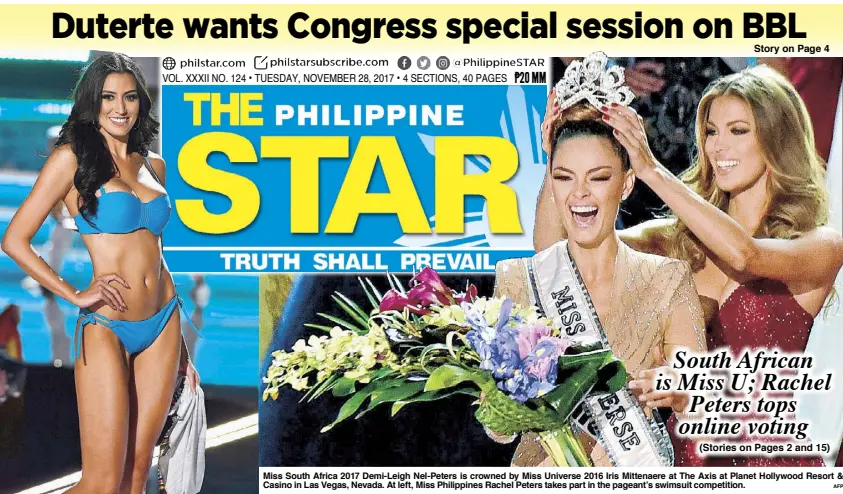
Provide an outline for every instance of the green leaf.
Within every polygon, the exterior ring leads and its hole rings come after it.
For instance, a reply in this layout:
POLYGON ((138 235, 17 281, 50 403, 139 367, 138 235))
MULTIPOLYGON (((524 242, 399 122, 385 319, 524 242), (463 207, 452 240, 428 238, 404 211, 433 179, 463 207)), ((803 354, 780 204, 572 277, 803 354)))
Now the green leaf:
POLYGON ((471 371, 455 365, 443 365, 434 370, 426 382, 425 391, 433 391, 450 388, 464 382, 469 381, 474 383, 483 390, 491 381, 491 386, 494 387, 494 382, 492 377, 486 373, 481 371, 471 371))
POLYGON ((330 332, 333 328, 333 327, 315 324, 309 323, 307 323, 303 325, 306 327, 317 329, 330 333, 330 332))
POLYGON ((348 329, 353 331, 358 334, 365 334, 368 329, 366 328, 362 329, 342 319, 329 314, 322 313, 318 313, 318 315, 335 323, 348 329))
POLYGON ((473 361, 480 362, 479 357, 476 352, 472 348, 468 347, 461 346, 456 348, 456 357, 459 362, 463 362, 463 354, 469 354, 473 361))
POLYGON ((345 312, 363 327, 368 328, 369 326, 368 318, 367 314, 363 313, 358 306, 338 292, 332 298, 345 312))
POLYGON ((546 403, 555 410, 560 419, 566 420, 577 405, 592 391, 607 392, 614 392, 626 385, 626 373, 625 368, 621 362, 616 360, 612 354, 611 350, 602 349, 597 351, 562 355, 559 359, 558 364, 557 387, 543 397, 546 403))
POLYGON ((562 420, 566 420, 577 405, 592 389, 597 382, 597 372, 599 368, 599 362, 592 361, 584 364, 567 377, 562 383, 553 390, 544 396, 545 401, 553 408, 562 420))
POLYGON ((411 322, 406 320, 401 313, 394 311, 388 311, 386 312, 376 314, 373 318, 378 320, 385 330, 388 328, 394 328, 406 334, 416 337, 420 336, 419 331, 415 328, 413 326, 411 322))
POLYGON ((352 416, 369 396, 373 390, 368 390, 365 387, 363 390, 359 391, 353 395, 344 403, 339 412, 337 417, 334 422, 322 428, 320 432, 324 433, 328 431, 336 425, 346 419, 352 416))
POLYGON ((339 378, 333 387, 332 392, 333 396, 338 397, 348 396, 356 391, 356 385, 357 381, 348 378, 343 376, 344 377, 339 378))
POLYGON ((400 385, 404 379, 398 378, 399 379, 382 380, 376 381, 371 383, 359 391, 353 394, 342 406, 335 421, 321 429, 321 432, 326 432, 339 423, 355 414, 357 411, 370 396, 374 392, 388 387, 400 385))
POLYGON ((356 416, 358 418, 372 410, 380 404, 393 402, 408 399, 422 392, 425 384, 423 381, 417 381, 413 382, 408 382, 402 385, 376 391, 371 396, 371 400, 368 408, 356 416))
POLYGON ((398 278, 393 273, 387 272, 387 276, 390 283, 391 287, 401 294, 406 295, 406 291, 398 278))
POLYGON ((461 388, 453 390, 445 390, 427 391, 407 399, 397 401, 392 405, 391 415, 394 416, 405 406, 412 403, 429 402, 452 397, 458 395, 468 395, 479 399, 479 393, 478 391, 465 388, 461 388))
POLYGON ((368 278, 362 279, 358 277, 358 279, 363 287, 364 291, 366 295, 373 307, 373 310, 379 308, 380 302, 382 296, 376 288, 368 278))
POLYGON ((602 350, 576 354, 572 355, 563 355, 558 358, 558 369, 563 372, 569 369, 576 369, 584 365, 591 363, 597 363, 599 368, 612 361, 614 357, 611 350, 605 349, 607 350, 602 350))
POLYGON ((321 382, 312 388, 303 396, 302 401, 306 399, 307 401, 311 401, 317 398, 332 386, 335 381, 341 377, 341 374, 336 373, 330 375, 321 382))
POLYGON ((398 374, 398 372, 388 367, 382 367, 370 374, 371 381, 382 379, 393 375, 398 374))
POLYGON ((356 384, 367 377, 370 384, 376 381, 390 378, 399 383, 405 378, 395 379, 398 372, 386 367, 383 367, 367 373, 359 378, 355 379, 347 378, 342 373, 338 374, 337 380, 331 387, 334 396, 339 397, 350 395, 356 391, 356 384))
POLYGON ((369 314, 365 311, 355 302, 340 292, 336 292, 336 296, 340 298, 347 304, 354 309, 357 314, 364 319, 368 324, 369 314))
POLYGON ((587 353, 604 350, 602 343, 598 341, 596 342, 580 345, 570 347, 565 351, 565 355, 574 355, 583 353, 587 353))
POLYGON ((435 343, 425 346, 422 352, 419 357, 420 359, 424 359, 427 354, 433 351, 438 351, 442 350, 447 351, 448 349, 447 345, 443 343, 435 343))
POLYGON ((598 383, 595 387, 596 392, 614 393, 626 386, 627 382, 627 374, 624 363, 618 360, 611 362, 599 370, 598 377, 598 383))

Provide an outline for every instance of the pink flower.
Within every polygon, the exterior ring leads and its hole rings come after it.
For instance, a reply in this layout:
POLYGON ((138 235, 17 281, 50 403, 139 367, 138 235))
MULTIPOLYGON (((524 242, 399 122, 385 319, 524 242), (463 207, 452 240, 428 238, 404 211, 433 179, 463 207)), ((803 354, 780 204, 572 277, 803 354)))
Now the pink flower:
POLYGON ((445 306, 458 304, 464 301, 471 302, 477 297, 477 288, 473 285, 469 286, 466 293, 457 295, 443 283, 438 274, 431 267, 426 267, 410 280, 415 284, 405 295, 393 289, 387 292, 379 305, 380 312, 391 310, 402 311, 406 308, 413 313, 421 315, 429 313, 428 307, 435 305, 445 306))
POLYGON ((406 308, 411 312, 418 315, 428 314, 431 311, 421 308, 415 300, 411 300, 408 296, 392 289, 385 294, 379 305, 379 311, 382 312, 394 310, 400 312, 406 308))
POLYGON ((518 343, 520 358, 525 359, 535 350, 542 338, 551 336, 551 328, 539 324, 531 326, 522 326, 520 329, 519 339, 518 343))
POLYGON ((428 307, 432 305, 449 305, 454 302, 449 290, 441 292, 435 284, 420 283, 411 288, 408 292, 409 299, 416 301, 423 307, 428 307))
POLYGON ((559 358, 570 345, 569 341, 551 336, 551 328, 539 324, 531 326, 521 326, 518 343, 520 357, 525 363, 525 372, 544 381, 553 382, 556 376, 555 367, 559 358))
POLYGON ((470 303, 474 302, 478 295, 478 291, 476 286, 472 284, 468 286, 466 293, 455 296, 455 303, 458 305, 462 304, 463 302, 470 303))
POLYGON ((429 296, 435 296, 439 303, 449 305, 454 303, 454 301, 451 290, 444 284, 438 274, 431 267, 425 267, 410 281, 417 284, 414 289, 423 286, 422 292, 429 296))

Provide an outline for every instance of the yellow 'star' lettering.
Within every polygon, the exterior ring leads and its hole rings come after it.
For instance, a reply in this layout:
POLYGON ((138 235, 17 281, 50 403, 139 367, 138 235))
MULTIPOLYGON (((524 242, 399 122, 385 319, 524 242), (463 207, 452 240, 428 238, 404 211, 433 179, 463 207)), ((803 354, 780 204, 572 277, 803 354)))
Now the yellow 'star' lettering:
MULTIPOLYGON (((435 197, 437 233, 464 233, 464 200, 467 195, 480 195, 486 199, 491 232, 496 233, 521 233, 516 193, 504 183, 514 175, 518 166, 517 151, 509 141, 495 137, 436 137, 435 142, 435 197), (489 171, 482 174, 465 175, 464 161, 466 155, 485 155, 490 161, 489 171)), ((360 138, 324 233, 352 233, 361 214, 396 214, 404 233, 430 233, 430 226, 395 137, 368 136, 360 138), (367 193, 378 160, 382 166, 388 189, 386 193, 367 193)), ((231 233, 247 227, 256 218, 260 204, 260 192, 251 180, 236 174, 216 169, 208 165, 206 157, 215 150, 226 154, 232 163, 256 163, 258 158, 249 139, 232 133, 212 132, 196 136, 186 143, 179 154, 178 169, 186 183, 196 188, 225 195, 233 204, 224 214, 211 214, 200 200, 176 199, 177 212, 187 227, 202 233, 231 233)), ((323 158, 346 158, 349 154, 348 136, 330 137, 305 137, 263 136, 261 140, 261 158, 289 158, 291 163, 291 184, 290 199, 291 233, 319 233, 319 161, 323 158)), ((194 93, 196 101, 204 100, 198 94, 194 93)))
POLYGON ((493 233, 522 233, 519 217, 516 192, 503 183, 513 177, 518 167, 518 158, 517 151, 510 141, 499 137, 436 137, 435 147, 436 174, 435 179, 436 233, 464 233, 464 198, 468 195, 480 195, 486 198, 490 228, 493 233), (465 175, 464 159, 468 155, 485 155, 490 162, 488 173, 465 175))
POLYGON ((261 140, 261 158, 291 158, 291 188, 290 199, 291 233, 319 233, 319 158, 343 158, 348 156, 348 137, 297 137, 263 136, 261 140))
POLYGON ((367 213, 392 213, 397 215, 404 233, 430 233, 430 227, 395 137, 361 137, 326 228, 326 233, 352 233, 360 215, 367 213), (367 192, 376 164, 380 160, 389 191, 385 193, 371 193, 367 192))
POLYGON ((178 158, 178 169, 181 176, 186 183, 198 189, 223 194, 231 200, 231 207, 227 212, 220 214, 213 214, 206 209, 202 200, 196 199, 179 199, 175 201, 176 209, 185 226, 195 231, 203 233, 221 234, 239 231, 253 222, 258 213, 260 202, 260 193, 256 185, 250 180, 240 175, 211 167, 207 162, 208 154, 217 151, 226 154, 232 163, 257 163, 257 157, 253 147, 247 138, 231 133, 212 132, 199 135, 189 140, 183 147, 178 158))

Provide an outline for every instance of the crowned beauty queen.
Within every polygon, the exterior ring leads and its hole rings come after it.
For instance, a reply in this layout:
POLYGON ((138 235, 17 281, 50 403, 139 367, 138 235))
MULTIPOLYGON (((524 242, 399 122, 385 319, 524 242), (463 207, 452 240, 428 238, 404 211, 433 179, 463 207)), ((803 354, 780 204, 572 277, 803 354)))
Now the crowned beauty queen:
MULTIPOLYGON (((698 297, 687 262, 638 252, 621 243, 614 227, 621 202, 629 196, 635 181, 626 150, 601 115, 609 106, 627 106, 634 96, 624 84, 623 68, 608 67, 605 53, 593 53, 580 62, 572 62, 551 96, 558 104, 558 113, 544 133, 549 139, 547 181, 554 205, 568 237, 530 258, 511 259, 497 264, 495 297, 507 297, 524 306, 536 306, 570 337, 584 343, 600 342, 625 363, 631 379, 626 388, 612 394, 588 397, 570 420, 595 466, 672 466, 674 457, 672 444, 657 409, 671 409, 681 415, 688 403, 687 396, 652 390, 650 379, 676 350, 705 351, 704 323, 698 297)), ((518 466, 553 465, 536 434, 523 434, 512 462, 518 466)))

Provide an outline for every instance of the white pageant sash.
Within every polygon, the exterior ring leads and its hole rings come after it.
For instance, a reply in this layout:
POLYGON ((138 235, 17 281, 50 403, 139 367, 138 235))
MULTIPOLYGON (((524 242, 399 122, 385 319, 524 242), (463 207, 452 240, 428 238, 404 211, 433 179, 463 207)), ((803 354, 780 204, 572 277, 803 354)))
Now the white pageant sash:
MULTIPOLYGON (((665 427, 658 418, 648 419, 629 389, 625 387, 614 394, 589 395, 572 415, 572 424, 594 436, 606 450, 613 465, 620 467, 658 466, 674 466, 674 451, 665 427)), ((586 288, 569 252, 567 241, 562 241, 524 261, 531 287, 530 301, 572 340, 579 344, 601 343, 604 348, 609 348, 608 341, 586 288)))

